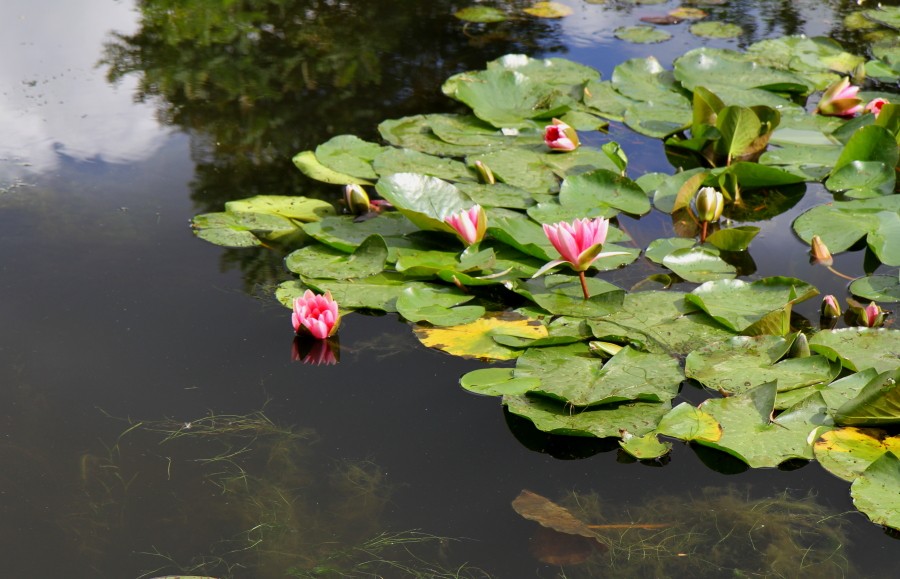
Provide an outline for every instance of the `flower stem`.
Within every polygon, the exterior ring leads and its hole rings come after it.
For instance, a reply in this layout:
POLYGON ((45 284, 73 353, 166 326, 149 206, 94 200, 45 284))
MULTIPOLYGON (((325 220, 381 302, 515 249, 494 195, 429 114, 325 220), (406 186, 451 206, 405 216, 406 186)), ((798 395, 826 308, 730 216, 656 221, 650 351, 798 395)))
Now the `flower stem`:
POLYGON ((586 300, 590 298, 589 292, 587 286, 585 272, 580 270, 579 276, 584 297, 586 300))
POLYGON ((700 238, 700 243, 704 243, 707 236, 707 232, 708 222, 703 220, 700 238))

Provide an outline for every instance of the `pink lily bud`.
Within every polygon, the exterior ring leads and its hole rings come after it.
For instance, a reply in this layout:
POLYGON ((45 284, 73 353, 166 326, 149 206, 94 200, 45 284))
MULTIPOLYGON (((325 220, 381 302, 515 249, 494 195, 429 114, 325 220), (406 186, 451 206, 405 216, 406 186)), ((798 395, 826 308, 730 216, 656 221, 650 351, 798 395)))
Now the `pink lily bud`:
POLYGON ((890 104, 888 100, 883 98, 875 98, 865 105, 864 110, 866 112, 874 114, 877 119, 882 109, 885 104, 890 104))
POLYGON ((454 229, 460 239, 468 246, 478 243, 483 239, 486 231, 486 215, 482 207, 476 204, 470 208, 459 213, 448 217, 443 220, 454 229))
POLYGON ((860 87, 850 85, 850 80, 846 77, 842 77, 840 80, 836 81, 826 88, 815 110, 818 114, 834 116, 851 117, 863 110, 862 99, 857 96, 860 87))
POLYGON ((841 316, 841 307, 834 295, 828 295, 824 296, 821 307, 821 316, 827 318, 837 318, 841 316))
POLYGON ((603 257, 626 254, 623 252, 612 252, 602 253, 602 246, 606 239, 610 220, 603 218, 590 219, 584 218, 570 223, 562 222, 552 225, 544 224, 543 229, 547 237, 556 250, 560 253, 562 259, 549 262, 532 277, 537 277, 552 268, 563 263, 569 263, 575 271, 582 272, 588 269, 595 260, 603 257))
POLYGON ((863 309, 863 314, 860 319, 866 327, 872 328, 881 326, 883 323, 885 312, 873 301, 863 309))
POLYGON ((336 332, 340 322, 340 317, 337 304, 328 291, 323 295, 314 294, 311 290, 306 290, 303 295, 294 299, 293 305, 292 322, 295 332, 299 334, 308 334, 317 339, 324 340, 336 332))
POLYGON ((557 119, 553 119, 553 124, 545 127, 544 134, 544 143, 552 150, 567 151, 571 151, 577 148, 581 144, 575 130, 567 124, 557 119))

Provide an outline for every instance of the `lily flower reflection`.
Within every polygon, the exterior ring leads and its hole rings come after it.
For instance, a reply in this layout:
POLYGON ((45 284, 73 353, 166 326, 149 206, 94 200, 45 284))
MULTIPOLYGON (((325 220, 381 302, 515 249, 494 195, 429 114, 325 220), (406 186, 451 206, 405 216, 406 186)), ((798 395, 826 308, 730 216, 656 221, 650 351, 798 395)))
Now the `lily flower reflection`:
POLYGON ((340 350, 339 339, 335 337, 325 340, 314 339, 307 336, 296 336, 292 342, 291 357, 292 361, 299 361, 305 364, 318 365, 335 365, 339 363, 339 356, 340 350))

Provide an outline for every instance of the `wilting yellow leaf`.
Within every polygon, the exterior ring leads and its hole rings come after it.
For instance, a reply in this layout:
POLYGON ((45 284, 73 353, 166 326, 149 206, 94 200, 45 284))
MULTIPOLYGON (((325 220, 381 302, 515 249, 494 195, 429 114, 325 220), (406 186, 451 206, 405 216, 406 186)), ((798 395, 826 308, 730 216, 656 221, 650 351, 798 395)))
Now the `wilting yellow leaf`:
POLYGON ((900 457, 900 436, 890 436, 883 430, 866 428, 844 427, 825 432, 814 444, 814 451, 816 458, 825 469, 841 478, 852 481, 861 474, 873 462, 889 451, 900 457))
POLYGON ((524 12, 536 17, 543 18, 561 18, 572 14, 573 11, 571 7, 557 2, 536 2, 532 7, 524 9, 524 12))
POLYGON ((544 338, 548 335, 546 327, 538 320, 510 312, 490 313, 472 323, 448 327, 433 327, 417 326, 413 329, 418 339, 426 346, 444 351, 457 356, 483 359, 504 360, 516 358, 522 351, 504 346, 494 341, 493 336, 502 334, 530 339, 544 338))
POLYGON ((669 12, 669 15, 677 18, 686 19, 700 19, 705 18, 708 14, 703 10, 696 8, 682 6, 669 12))
POLYGON ((587 524, 576 517, 565 508, 542 496, 527 490, 522 490, 512 503, 513 509, 524 518, 537 522, 543 526, 568 535, 577 535, 595 539, 597 535, 587 524))

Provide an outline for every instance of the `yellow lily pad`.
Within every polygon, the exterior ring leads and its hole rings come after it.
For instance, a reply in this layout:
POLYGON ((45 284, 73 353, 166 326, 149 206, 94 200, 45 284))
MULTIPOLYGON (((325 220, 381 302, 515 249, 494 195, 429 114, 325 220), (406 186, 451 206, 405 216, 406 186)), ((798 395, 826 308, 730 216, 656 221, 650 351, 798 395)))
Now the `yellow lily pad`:
POLYGON ((814 451, 816 458, 825 469, 844 480, 854 480, 859 476, 876 460, 890 450, 900 457, 900 436, 888 436, 885 431, 877 429, 846 427, 832 430, 823 434, 814 444, 814 451))
POLYGON ((525 8, 524 12, 539 18, 560 18, 571 15, 573 11, 571 7, 557 2, 538 2, 529 8, 525 8))
POLYGON ((701 19, 706 17, 708 13, 700 9, 691 7, 681 6, 669 12, 669 15, 681 19, 701 19))
POLYGON ((508 335, 530 339, 537 339, 547 337, 549 333, 543 323, 536 319, 527 317, 514 312, 488 313, 483 317, 471 323, 448 327, 415 326, 414 331, 416 336, 425 346, 443 351, 456 356, 489 360, 507 360, 516 358, 522 351, 499 344, 493 338, 498 335, 508 335))

